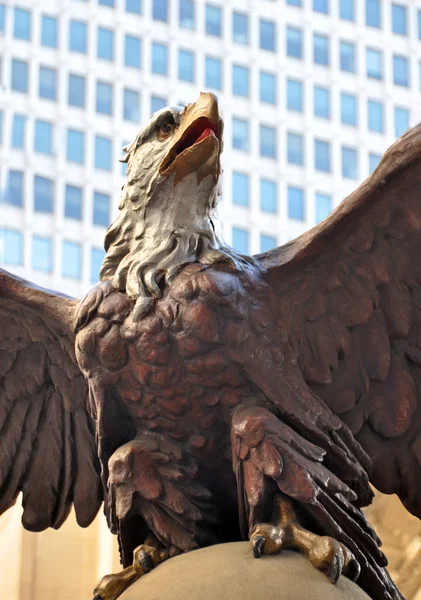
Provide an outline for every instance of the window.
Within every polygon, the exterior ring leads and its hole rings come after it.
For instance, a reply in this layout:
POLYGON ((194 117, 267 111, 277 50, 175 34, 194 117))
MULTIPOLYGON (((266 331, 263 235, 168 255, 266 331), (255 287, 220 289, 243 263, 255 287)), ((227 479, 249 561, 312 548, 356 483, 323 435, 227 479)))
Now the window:
POLYGON ((369 172, 370 174, 375 170, 379 163, 381 159, 381 155, 374 153, 369 153, 369 172))
POLYGON ((232 142, 233 148, 245 151, 249 151, 249 127, 248 122, 242 119, 233 118, 232 125, 232 133, 233 137, 232 142))
POLYGON ((297 28, 291 27, 287 27, 286 36, 286 43, 287 47, 286 50, 287 56, 298 58, 303 58, 303 35, 302 30, 297 28))
POLYGON ((380 0, 366 0, 366 25, 377 28, 381 27, 380 3, 380 0))
POLYGON ((355 56, 355 44, 351 42, 340 41, 340 67, 342 71, 354 73, 356 71, 355 56))
POLYGON ((418 38, 421 39, 421 10, 418 10, 418 38))
POLYGON ((132 13, 137 14, 141 14, 142 10, 141 4, 141 0, 126 0, 126 11, 132 13))
POLYGON ((112 144, 110 139, 102 136, 97 135, 95 138, 95 168, 99 169, 110 170, 111 168, 111 164, 112 144))
POLYGON ((193 0, 179 0, 179 25, 184 28, 191 29, 195 29, 195 6, 193 0))
POLYGON ((22 171, 14 170, 9 170, 7 178, 7 182, 2 199, 4 203, 17 207, 23 207, 24 187, 24 175, 22 171))
POLYGON ((96 283, 99 279, 99 274, 102 263, 105 257, 105 252, 103 249, 91 248, 91 274, 90 279, 91 283, 96 283))
POLYGON ((409 63, 406 57, 394 55, 393 58, 393 70, 394 84, 406 87, 410 86, 409 85, 409 63))
POLYGON ((367 77, 379 80, 383 80, 383 56, 382 51, 371 48, 367 48, 366 52, 367 72, 367 77))
POLYGON ((53 211, 54 183, 52 180, 41 176, 35 175, 34 180, 34 212, 50 213, 54 212, 53 211))
POLYGON ((110 7, 114 7, 114 0, 99 0, 99 4, 102 5, 110 7))
POLYGON ((55 101, 57 96, 57 74, 55 69, 40 66, 39 71, 39 97, 55 101))
POLYGON ((315 201, 315 213, 316 223, 319 223, 325 219, 330 213, 332 209, 332 200, 330 195, 318 192, 316 192, 315 201))
POLYGON ((276 237, 270 235, 264 234, 260 234, 260 251, 263 252, 267 252, 276 247, 277 243, 276 237))
POLYGON ((11 85, 11 89, 24 93, 28 93, 28 63, 17 59, 12 59, 11 85))
POLYGON ((401 107, 395 107, 394 110, 395 132, 395 136, 400 137, 409 127, 409 110, 405 108, 401 107))
POLYGON ((167 46, 159 43, 153 42, 152 45, 152 73, 167 75, 167 71, 168 53, 167 46))
POLYGON ((79 164, 83 164, 84 160, 84 134, 82 131, 71 129, 69 128, 67 132, 67 140, 66 159, 69 161, 74 162, 79 164))
POLYGON ((344 20, 353 21, 355 20, 355 6, 354 4, 355 0, 340 0, 340 18, 344 20))
POLYGON ((63 241, 62 252, 62 277, 76 278, 74 279, 80 278, 81 272, 81 249, 80 244, 75 242, 63 241))
POLYGON ((206 4, 205 12, 206 26, 206 33, 213 36, 220 37, 222 36, 222 10, 218 7, 210 4, 206 4))
POLYGON ((232 227, 232 240, 233 248, 239 252, 243 254, 248 254, 249 250, 249 231, 236 227, 232 227))
POLYGON ((141 69, 141 42, 140 38, 130 35, 125 35, 125 65, 131 67, 141 69))
POLYGON ((206 57, 205 60, 205 86, 212 89, 221 90, 222 88, 222 65, 220 60, 216 58, 206 57))
POLYGON ((110 198, 108 194, 101 193, 95 191, 93 199, 93 224, 105 227, 108 227, 110 220, 110 198))
POLYGON ((277 182, 263 178, 260 181, 260 208, 263 212, 276 213, 277 211, 277 182))
POLYGON ((83 199, 82 192, 82 188, 70 184, 66 184, 65 189, 65 217, 70 218, 77 220, 82 220, 82 205, 83 199))
POLYGON ((26 121, 26 117, 22 115, 15 114, 13 117, 12 130, 12 148, 22 149, 25 145, 25 135, 26 121))
POLYGON ((109 115, 112 115, 113 111, 113 92, 112 85, 108 83, 97 81, 96 86, 96 112, 109 115))
POLYGON ((403 5, 397 4, 392 4, 392 29, 393 33, 403 35, 407 35, 407 7, 403 5))
POLYGON ((36 120, 35 123, 34 148, 35 152, 47 154, 52 154, 52 141, 53 125, 49 122, 42 120, 36 120))
POLYGON ((313 57, 314 63, 322 65, 329 65, 329 49, 328 40, 327 36, 319 34, 314 34, 313 39, 313 57))
POLYGON ((354 179, 358 179, 357 157, 357 153, 356 149, 343 146, 342 149, 342 176, 345 178, 354 179))
POLYGON ((20 39, 29 41, 31 37, 31 14, 29 10, 18 8, 14 8, 14 36, 16 39, 20 39))
POLYGON ((384 110, 383 105, 381 102, 373 100, 368 100, 368 106, 367 110, 368 118, 368 123, 367 125, 369 130, 380 133, 384 133, 384 110))
POLYGON ((264 157, 273 158, 277 158, 277 142, 276 129, 270 126, 260 125, 260 155, 264 157))
POLYGON ((296 220, 304 221, 305 217, 304 208, 304 191, 300 188, 292 186, 288 186, 287 194, 288 196, 288 218, 296 220))
POLYGON ((193 83, 195 80, 195 57, 193 52, 186 50, 181 50, 180 48, 178 58, 178 76, 179 80, 193 83))
POLYGON ((51 239, 43 237, 33 236, 32 241, 32 269, 39 271, 48 272, 52 272, 52 244, 51 239))
POLYGON ((232 194, 233 204, 243 206, 245 207, 249 206, 249 177, 247 174, 234 171, 232 178, 232 194))
POLYGON ((352 126, 357 126, 357 99, 355 95, 347 93, 341 93, 341 123, 352 126))
POLYGON ((302 1, 300 0, 287 0, 287 4, 290 5, 300 7, 302 6, 302 1))
POLYGON ((300 134, 289 132, 287 134, 287 159, 289 164, 304 165, 304 149, 303 136, 300 134))
POLYGON ((136 91, 125 88, 124 90, 123 105, 123 117, 125 120, 134 122, 138 123, 140 120, 140 94, 136 91))
POLYGON ((10 229, 0 228, 0 262, 11 265, 21 265, 23 257, 22 246, 22 233, 10 229))
POLYGON ((0 32, 4 32, 5 30, 5 8, 4 4, 0 4, 0 32))
POLYGON ((293 111, 303 112, 303 84, 300 80, 287 79, 287 109, 293 111))
POLYGON ((69 49, 74 52, 87 53, 87 28, 86 24, 80 21, 72 20, 69 26, 69 49))
POLYGON ((232 84, 232 91, 233 95, 244 97, 249 97, 249 68, 245 67, 234 64, 232 74, 233 79, 232 84))
POLYGON ((330 92, 328 88, 323 87, 319 86, 314 86, 314 115, 318 117, 329 119, 330 117, 330 92))
POLYGON ((164 22, 168 22, 168 0, 153 0, 153 19, 164 22))
POLYGON ((57 19, 53 17, 42 15, 41 20, 41 45, 46 47, 55 48, 57 47, 57 19))
POLYGON ((328 0, 313 0, 313 10, 324 14, 328 14, 329 10, 328 4, 328 0))
POLYGON ((247 14, 239 12, 234 11, 232 19, 232 37, 234 42, 242 44, 249 44, 249 18, 247 14))
POLYGON ((331 172, 331 150, 329 142, 316 139, 314 144, 315 164, 315 169, 319 171, 326 172, 331 172))
POLYGON ((261 71, 260 74, 260 101, 265 103, 272 104, 276 104, 276 76, 270 73, 261 71))
POLYGON ((260 48, 266 50, 274 52, 276 51, 276 27, 274 22, 262 19, 260 19, 260 48))
POLYGON ((85 106, 86 87, 85 82, 85 77, 77 75, 69 74, 68 87, 68 104, 75 107, 84 108, 85 106))
POLYGON ((152 96, 151 99, 151 114, 153 114, 163 108, 165 108, 168 104, 167 100, 164 98, 156 96, 152 96))
POLYGON ((112 30, 102 27, 98 27, 97 48, 97 56, 102 59, 112 61, 114 54, 114 34, 112 30))
POLYGON ((4 118, 3 111, 0 111, 0 144, 4 143, 3 142, 3 136, 4 122, 4 118))

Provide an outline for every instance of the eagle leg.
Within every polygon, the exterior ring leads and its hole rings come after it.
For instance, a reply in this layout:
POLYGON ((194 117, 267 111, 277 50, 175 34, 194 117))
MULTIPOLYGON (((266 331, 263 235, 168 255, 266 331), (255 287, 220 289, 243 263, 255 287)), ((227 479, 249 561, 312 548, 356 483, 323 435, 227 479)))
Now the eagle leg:
POLYGON ((156 539, 155 536, 149 536, 144 543, 136 548, 133 553, 133 563, 129 566, 118 573, 104 576, 96 586, 94 590, 94 600, 115 600, 130 586, 141 577, 149 572, 159 564, 163 562, 170 557, 180 552, 174 547, 167 548, 156 539))
POLYGON ((311 564, 323 573, 335 584, 342 573, 354 581, 359 577, 360 567, 358 562, 346 546, 331 537, 313 534, 299 524, 299 520, 292 501, 281 493, 275 495, 274 499, 272 516, 270 522, 257 524, 251 535, 250 540, 255 558, 258 558, 264 554, 277 554, 283 549, 297 550, 307 556, 311 564))

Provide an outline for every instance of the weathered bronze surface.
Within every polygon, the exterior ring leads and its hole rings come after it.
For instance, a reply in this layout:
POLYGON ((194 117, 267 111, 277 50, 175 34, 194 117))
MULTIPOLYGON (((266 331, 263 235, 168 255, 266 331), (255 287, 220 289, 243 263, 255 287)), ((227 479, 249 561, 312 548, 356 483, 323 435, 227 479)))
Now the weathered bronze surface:
POLYGON ((9 508, 23 492, 23 526, 34 531, 62 525, 73 503, 80 526, 90 524, 103 501, 110 529, 118 535, 124 574, 105 577, 95 589, 96 598, 114 600, 132 581, 168 557, 214 543, 250 539, 255 556, 294 547, 335 582, 343 570, 359 584, 374 599, 402 597, 388 576, 377 536, 360 510, 372 500, 369 478, 380 491, 398 494, 410 512, 421 517, 421 410, 418 406, 421 386, 421 169, 421 127, 411 130, 388 150, 377 170, 322 223, 290 244, 253 258, 240 255, 219 241, 211 220, 218 196, 222 126, 215 97, 204 93, 194 106, 159 111, 127 149, 128 177, 122 192, 119 216, 107 231, 100 283, 80 302, 35 287, 0 270, 0 513, 9 508))

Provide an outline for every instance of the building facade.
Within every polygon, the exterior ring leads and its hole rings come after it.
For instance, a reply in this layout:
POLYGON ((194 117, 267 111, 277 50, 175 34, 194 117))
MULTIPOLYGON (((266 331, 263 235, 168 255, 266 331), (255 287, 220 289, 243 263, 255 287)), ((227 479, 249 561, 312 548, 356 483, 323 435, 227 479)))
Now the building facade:
MULTIPOLYGON (((102 241, 106 228, 116 214, 125 165, 118 162, 124 144, 132 140, 139 128, 159 107, 193 102, 201 90, 213 91, 220 98, 225 120, 224 167, 220 213, 224 239, 243 253, 255 253, 283 243, 319 222, 374 169, 389 144, 421 118, 421 4, 412 0, 93 0, 0 0, 0 265, 42 285, 80 297, 96 282, 103 255, 102 241)), ((8 567, 7 600, 32 600, 56 598, 67 580, 67 599, 84 598, 96 577, 115 567, 115 542, 99 522, 82 534, 71 520, 60 533, 29 534, 20 530, 17 508, 0 518, 0 553, 8 567), (61 546, 72 568, 59 576, 62 556, 54 552, 61 546)))

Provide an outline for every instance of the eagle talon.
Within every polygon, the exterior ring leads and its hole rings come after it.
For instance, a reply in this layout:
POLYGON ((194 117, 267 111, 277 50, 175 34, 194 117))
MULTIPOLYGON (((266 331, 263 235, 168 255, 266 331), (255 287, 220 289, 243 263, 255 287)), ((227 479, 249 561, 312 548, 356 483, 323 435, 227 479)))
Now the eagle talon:
POLYGON ((258 559, 262 556, 264 552, 264 548, 266 541, 265 537, 261 535, 258 535, 253 539, 252 544, 254 558, 258 559))
POLYGON ((342 574, 343 562, 340 556, 336 554, 333 557, 327 570, 326 574, 328 578, 332 584, 336 584, 342 574))

